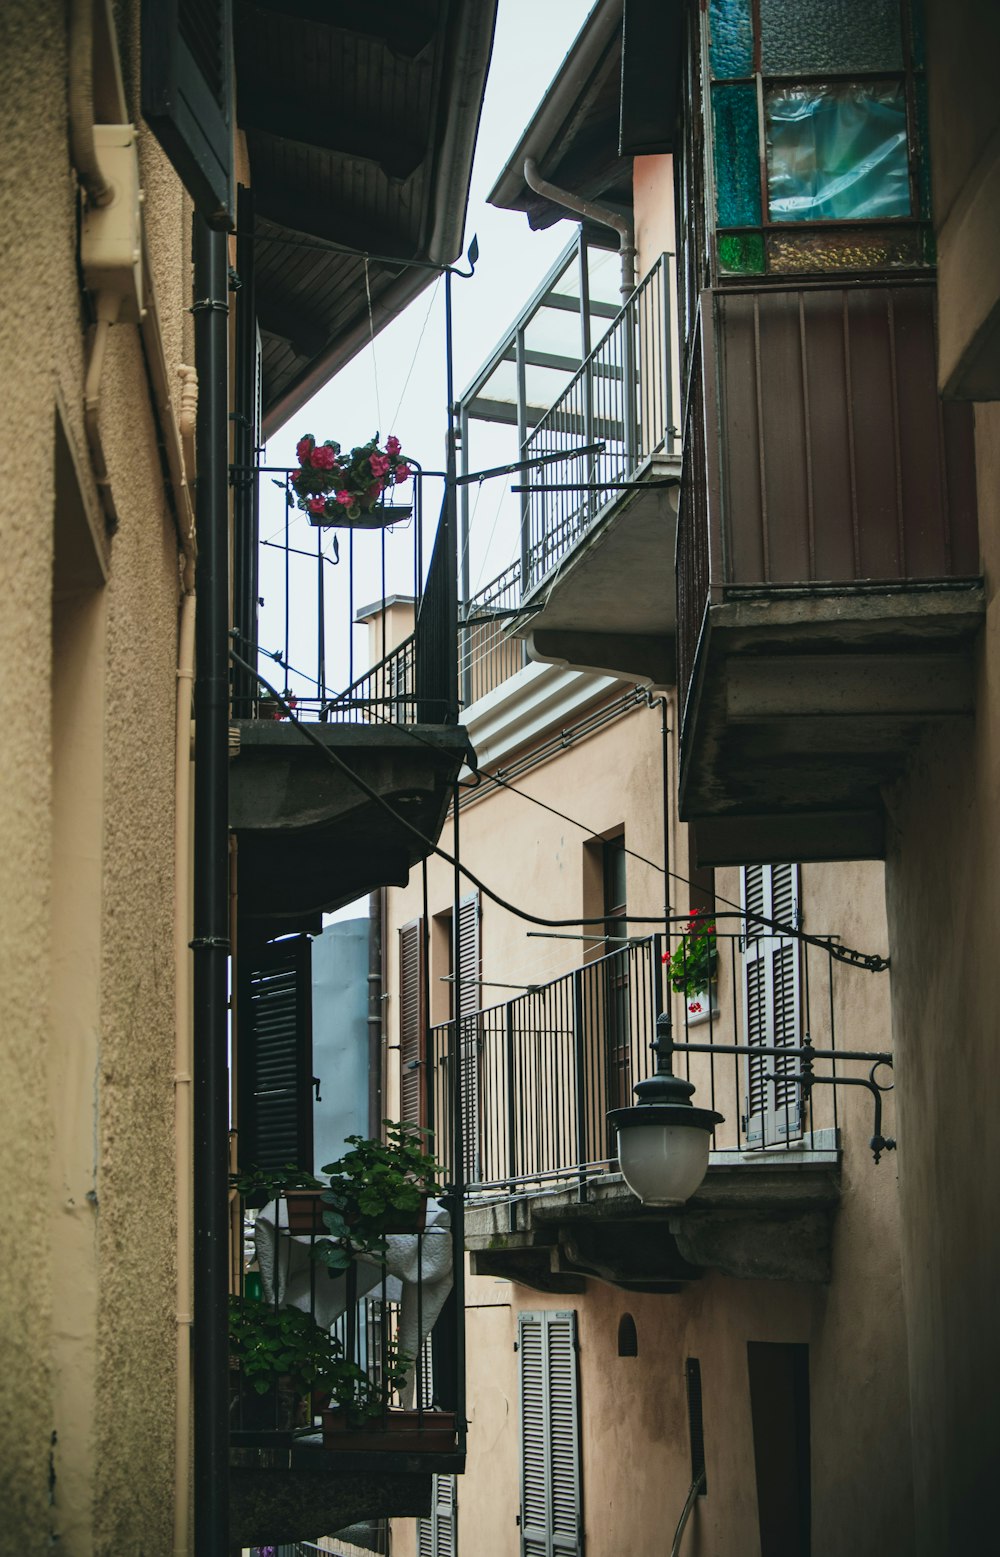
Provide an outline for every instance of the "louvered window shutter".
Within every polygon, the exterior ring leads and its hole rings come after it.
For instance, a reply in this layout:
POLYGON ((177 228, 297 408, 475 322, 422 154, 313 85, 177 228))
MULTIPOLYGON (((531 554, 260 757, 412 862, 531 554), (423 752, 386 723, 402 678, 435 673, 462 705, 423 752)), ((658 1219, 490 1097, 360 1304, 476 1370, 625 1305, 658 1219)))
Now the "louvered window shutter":
POLYGON ((214 226, 232 228, 232 197, 233 131, 232 104, 233 42, 231 0, 143 0, 141 20, 141 110, 202 215, 214 226))
MULTIPOLYGON (((752 918, 755 913, 793 928, 800 924, 799 869, 795 864, 745 867, 742 873, 743 906, 747 913, 743 945, 745 1034, 747 1044, 798 1050, 802 1037, 800 970, 800 942, 778 934, 752 918)), ((768 1145, 796 1137, 802 1130, 801 1092, 793 1078, 798 1074, 798 1062, 793 1056, 748 1055, 746 1071, 746 1137, 748 1145, 768 1145), (765 1079, 773 1074, 778 1080, 765 1079)))
POLYGON ((521 1557, 581 1557, 583 1542, 575 1312, 542 1311, 518 1314, 521 1405, 521 1557))
POLYGON ((459 963, 457 989, 457 1008, 460 1021, 462 1107, 465 1180, 474 1183, 479 1177, 481 1020, 479 1014, 481 1006, 481 985, 480 904, 478 892, 459 901, 459 963))
POLYGON ((423 919, 417 919, 401 927, 399 934, 399 987, 400 1009, 399 1031, 400 1053, 400 1118, 402 1122, 422 1126, 426 1125, 426 1092, 424 1055, 425 1019, 423 991, 424 981, 424 946, 423 919))
POLYGON ((452 1475, 433 1475, 431 1517, 417 1519, 417 1557, 457 1557, 456 1506, 456 1478, 452 1475))
POLYGON ((240 1166, 282 1167, 290 1162, 309 1170, 313 1168, 312 1113, 312 1025, 311 942, 307 936, 297 936, 264 945, 257 954, 250 952, 242 960, 238 1008, 238 1155, 240 1166))

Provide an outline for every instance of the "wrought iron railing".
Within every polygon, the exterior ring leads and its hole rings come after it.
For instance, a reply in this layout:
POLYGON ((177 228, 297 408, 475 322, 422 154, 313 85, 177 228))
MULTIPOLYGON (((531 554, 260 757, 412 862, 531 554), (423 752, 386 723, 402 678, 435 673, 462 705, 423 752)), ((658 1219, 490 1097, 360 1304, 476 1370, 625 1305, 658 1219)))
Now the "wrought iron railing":
POLYGON ((460 621, 459 665, 462 703, 466 706, 477 701, 522 669, 528 661, 524 641, 511 636, 505 630, 516 613, 521 596, 521 567, 518 559, 470 599, 462 611, 460 621))
POLYGON ((646 458, 657 452, 674 453, 678 445, 673 337, 674 319, 674 270, 671 256, 660 257, 563 392, 528 437, 521 456, 562 456, 528 476, 522 516, 521 566, 524 592, 530 590, 558 564, 616 495, 612 485, 629 479, 646 458), (599 442, 601 451, 581 456, 579 451, 599 442))
POLYGON ((461 1252, 447 1197, 430 1201, 424 1230, 389 1232, 385 1257, 360 1255, 342 1272, 330 1268, 318 1257, 330 1235, 322 1220, 325 1208, 316 1195, 287 1190, 263 1207, 234 1192, 230 1314, 230 1436, 235 1447, 252 1448, 294 1443, 363 1452, 368 1444, 381 1455, 392 1449, 446 1456, 457 1452, 456 1412, 460 1409, 460 1314, 446 1299, 461 1252), (326 1357, 338 1375, 308 1391, 292 1372, 307 1345, 326 1357), (272 1350, 292 1358, 291 1368, 260 1372, 271 1335, 287 1337, 272 1350))
MULTIPOLYGON (((313 528, 297 508, 290 470, 260 466, 246 478, 261 483, 261 536, 259 574, 263 609, 237 630, 239 651, 245 659, 257 658, 261 673, 292 704, 298 717, 324 722, 447 723, 457 719, 457 592, 453 496, 444 502, 425 573, 423 478, 415 472, 410 494, 410 501, 378 509, 361 524, 313 528), (267 513, 272 484, 281 494, 277 512, 267 513)), ((233 711, 236 718, 284 718, 284 711, 242 673, 233 678, 233 711)), ((235 469, 234 482, 245 478, 235 469)))
MULTIPOLYGON (((620 947, 551 982, 463 1018, 460 1024, 465 1171, 468 1190, 475 1195, 513 1194, 546 1186, 575 1186, 585 1196, 589 1180, 617 1169, 615 1141, 605 1119, 609 1109, 633 1103, 633 1085, 653 1072, 651 1045, 668 990, 662 935, 620 947)), ((832 1151, 840 1138, 837 1087, 799 1085, 810 1048, 838 1052, 835 1015, 842 1000, 858 1000, 850 981, 872 980, 872 973, 836 962, 827 947, 766 929, 746 940, 738 933, 718 934, 716 976, 709 989, 672 997, 678 1050, 675 1066, 696 1085, 695 1102, 724 1114, 711 1139, 716 1161, 760 1151, 832 1151), (761 1055, 732 1054, 734 1044, 761 1047, 761 1055)), ((441 1122, 455 1117, 454 1068, 448 1059, 449 1027, 447 1022, 430 1030, 429 1051, 435 1115, 441 1122)), ((869 1037, 882 1049, 889 1049, 888 1012, 876 1004, 885 994, 876 984, 869 1037)), ((824 1059, 826 1073, 854 1073, 859 1061, 824 1059)), ((450 1136, 445 1128, 438 1133, 438 1151, 450 1161, 450 1136)))

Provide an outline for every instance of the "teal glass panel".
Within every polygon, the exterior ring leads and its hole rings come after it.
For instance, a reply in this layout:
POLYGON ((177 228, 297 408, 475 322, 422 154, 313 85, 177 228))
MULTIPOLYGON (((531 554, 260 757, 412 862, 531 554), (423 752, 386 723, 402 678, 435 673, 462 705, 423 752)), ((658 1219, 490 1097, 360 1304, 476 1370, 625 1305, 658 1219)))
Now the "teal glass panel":
POLYGON ((709 0, 710 64, 713 77, 720 79, 749 76, 752 72, 753 54, 753 37, 750 0, 709 0))
POLYGON ((744 85, 717 85, 712 88, 717 225, 724 227, 758 225, 761 221, 759 149, 756 89, 752 82, 744 85))
POLYGON ((922 77, 917 77, 914 82, 915 90, 917 125, 917 165, 916 169, 918 196, 921 217, 929 220, 931 216, 930 161, 929 136, 929 115, 926 80, 922 77))
POLYGON ((813 74, 903 69, 899 0, 799 0, 793 5, 787 0, 760 0, 761 68, 765 75, 807 72, 813 74))
POLYGON ((718 259, 720 272, 730 274, 761 274, 764 270, 764 243, 762 233, 753 234, 731 234, 718 236, 718 259))
POLYGON ((901 82, 872 82, 774 88, 765 93, 765 128, 769 213, 774 222, 893 218, 911 215, 905 96, 901 82))

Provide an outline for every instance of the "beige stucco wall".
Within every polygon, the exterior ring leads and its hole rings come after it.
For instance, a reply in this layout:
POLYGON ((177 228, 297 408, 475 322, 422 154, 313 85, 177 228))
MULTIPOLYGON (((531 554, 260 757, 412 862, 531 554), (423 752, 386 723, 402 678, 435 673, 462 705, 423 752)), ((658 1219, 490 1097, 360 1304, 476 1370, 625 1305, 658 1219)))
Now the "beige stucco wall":
MULTIPOLYGON (((11 1202, 0 1235, 0 1369, 6 1386, 0 1441, 4 1551, 165 1552, 172 1548, 174 1469, 173 798, 178 566, 138 330, 129 324, 113 328, 104 378, 101 423, 120 522, 105 587, 60 610, 53 660, 54 434, 57 394, 64 406, 87 507, 99 513, 82 420, 84 317, 76 259, 76 191, 67 145, 67 7, 15 0, 1 8, 0 357, 5 388, 0 404, 0 520, 4 599, 0 620, 4 738, 0 748, 0 848, 4 862, 0 946, 4 998, 0 1087, 6 1106, 0 1156, 11 1202)), ((145 130, 139 142, 147 224, 169 369, 190 358, 187 218, 179 184, 145 130)), ((121 9, 126 89, 137 113, 138 0, 121 9)))
POLYGON ((976 717, 947 732, 929 733, 905 782, 890 799, 891 838, 887 869, 897 1063, 905 1288, 911 1374, 919 1552, 957 1551, 979 1539, 992 1518, 994 1469, 1000 1449, 1000 1429, 993 1403, 1000 1372, 1000 1334, 996 1318, 1000 1273, 1000 1243, 995 1232, 999 1180, 992 1146, 1000 1104, 1000 984, 995 936, 1000 917, 1000 853, 997 818, 1000 795, 1000 621, 993 584, 1000 562, 1000 407, 976 406, 981 545, 989 599, 986 626, 976 653, 976 717))
MULTIPOLYGON (((591 1280, 584 1295, 549 1295, 489 1277, 467 1279, 469 1451, 467 1472, 458 1482, 459 1549, 485 1557, 517 1557, 520 1435, 516 1341, 519 1310, 574 1309, 578 1317, 586 1549, 594 1553, 665 1551, 688 1490, 690 1471, 684 1367, 687 1356, 701 1360, 709 1496, 700 1500, 683 1548, 694 1557, 756 1557, 757 1509, 746 1348, 748 1341, 802 1342, 810 1346, 814 1557, 913 1549, 906 1354, 901 1303, 896 1158, 888 1154, 876 1168, 867 1145, 872 1129, 870 1097, 859 1087, 838 1093, 844 1197, 834 1225, 833 1280, 828 1286, 739 1280, 709 1271, 685 1292, 668 1296, 631 1293, 591 1280), (617 1357, 618 1322, 628 1311, 640 1337, 638 1359, 617 1357)), ((600 913, 600 883, 587 877, 585 841, 624 824, 627 846, 655 863, 662 859, 660 714, 641 706, 515 781, 517 786, 587 824, 583 831, 503 790, 461 809, 461 857, 503 896, 551 918, 600 913)), ((811 865, 801 871, 805 928, 880 954, 887 946, 882 867, 811 865)), ((483 978, 526 983, 554 978, 584 960, 583 942, 529 937, 527 927, 486 900, 481 914, 483 978)), ((839 1047, 890 1049, 890 977, 836 967, 833 980, 839 1047)), ((395 1043, 398 1000, 397 927, 420 913, 420 871, 405 891, 389 891, 387 1041, 395 1043)), ((662 878, 657 870, 628 858, 628 904, 636 913, 662 913, 662 878)), ((733 993, 729 945, 722 941, 716 1038, 732 1037, 733 993)), ((813 956, 813 1042, 829 1042, 824 953, 813 956)), ((432 1018, 447 1014, 446 947, 431 934, 432 1018)), ((448 868, 433 860, 427 869, 431 915, 451 907, 448 868)), ((671 812, 670 849, 673 868, 683 877, 687 858, 685 829, 671 812)), ((717 873, 718 904, 739 903, 739 871, 717 873)), ((411 1557, 415 1524, 394 1524, 394 1554, 411 1557)), ((676 879, 670 886, 674 911, 688 911, 688 887, 676 879)), ((718 1105, 731 1116, 741 1100, 721 1082, 718 1105)), ((821 1119, 832 1116, 830 1092, 815 1101, 821 1119)), ((891 1098, 882 1127, 896 1133, 891 1098)), ((508 996, 485 987, 484 1005, 508 996)), ((731 934, 735 925, 719 916, 719 932, 731 934)))

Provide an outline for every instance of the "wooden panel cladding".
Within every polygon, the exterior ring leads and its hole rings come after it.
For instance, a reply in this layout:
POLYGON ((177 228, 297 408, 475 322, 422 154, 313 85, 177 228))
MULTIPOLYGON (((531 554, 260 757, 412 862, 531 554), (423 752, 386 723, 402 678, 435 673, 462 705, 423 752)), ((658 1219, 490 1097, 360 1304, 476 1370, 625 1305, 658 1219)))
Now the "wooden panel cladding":
POLYGON ((723 533, 722 557, 712 556, 712 583, 723 587, 949 580, 976 577, 980 572, 971 407, 940 401, 936 386, 935 289, 931 282, 861 286, 740 289, 702 297, 714 318, 723 533))

